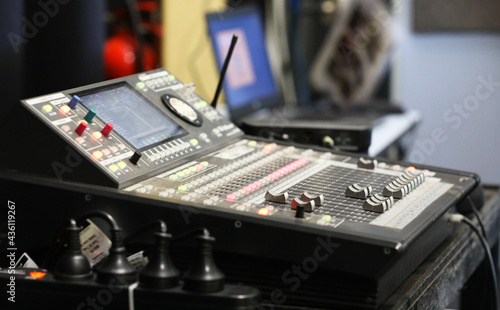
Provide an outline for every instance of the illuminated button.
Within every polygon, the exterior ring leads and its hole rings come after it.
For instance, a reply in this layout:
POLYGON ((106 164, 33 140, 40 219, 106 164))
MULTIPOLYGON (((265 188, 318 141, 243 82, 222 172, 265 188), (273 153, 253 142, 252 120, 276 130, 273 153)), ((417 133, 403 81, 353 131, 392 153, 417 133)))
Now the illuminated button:
POLYGON ((62 125, 61 128, 64 132, 69 132, 70 130, 70 126, 66 124, 64 125, 62 125))
POLYGON ((122 161, 118 163, 117 166, 122 170, 126 168, 127 168, 127 164, 124 162, 122 161))
POLYGON ((119 167, 117 165, 113 164, 114 165, 109 166, 110 171, 114 172, 113 173, 119 170, 119 167))
POLYGON ((145 83, 141 81, 142 82, 139 82, 135 85, 139 88, 142 89, 147 85, 145 83))
POLYGON ((192 146, 196 146, 199 145, 199 141, 196 139, 192 139, 191 138, 190 143, 192 146))
POLYGON ((203 169, 203 165, 199 164, 196 164, 195 167, 197 170, 202 170, 203 169))
POLYGON ((185 185, 181 185, 178 187, 178 191, 185 191, 189 188, 185 185))
POLYGON ((269 215, 269 209, 265 208, 262 208, 258 210, 258 214, 262 216, 265 216, 269 215))
POLYGON ((109 149, 103 149, 102 152, 105 156, 109 156, 111 153, 109 149))
POLYGON ((183 170, 184 174, 188 175, 189 174, 191 173, 191 170, 187 168, 188 169, 185 169, 183 170))
POLYGON ((178 179, 178 176, 175 174, 173 174, 169 176, 169 180, 174 181, 178 179))
POLYGON ((101 139, 102 137, 102 133, 97 131, 97 132, 92 133, 92 136, 97 140, 101 139))
POLYGON ((71 108, 69 106, 65 105, 60 108, 61 113, 66 114, 68 114, 71 110, 71 108))
POLYGON ((198 169, 194 166, 192 166, 188 169, 192 172, 196 172, 198 169))
POLYGON ((111 146, 110 148, 111 152, 115 153, 118 152, 118 148, 115 146, 111 146))
POLYGON ((249 141, 248 144, 249 147, 255 147, 257 144, 257 142, 255 141, 249 141))
POLYGON ((228 194, 226 197, 227 201, 233 202, 232 201, 236 200, 237 196, 235 193, 230 193, 232 194, 228 194))
POLYGON ((85 139, 82 137, 78 137, 74 140, 79 144, 81 144, 85 143, 85 139))
POLYGON ((78 126, 75 131, 77 135, 82 136, 84 132, 87 128, 87 123, 83 122, 81 122, 78 126))
POLYGON ((45 272, 41 272, 33 271, 29 273, 30 277, 38 279, 43 279, 41 278, 45 277, 46 273, 45 272))
POLYGON ((100 151, 97 151, 93 152, 92 156, 96 159, 99 160, 103 157, 103 153, 100 151))
POLYGON ((182 171, 180 171, 175 174, 180 178, 184 176, 186 174, 182 171))
POLYGON ((331 220, 331 216, 329 215, 325 215, 321 218, 326 222, 332 221, 331 220))
POLYGON ((102 135, 106 136, 107 138, 111 132, 112 131, 114 127, 111 123, 107 123, 103 129, 101 131, 102 135))
POLYGON ((204 162, 201 162, 201 165, 204 167, 206 167, 210 164, 206 161, 202 161, 204 162))
POLYGON ((88 125, 88 122, 84 120, 80 120, 78 124, 81 125, 79 124, 84 123, 88 125))
POLYGON ((416 168, 413 166, 409 166, 406 170, 406 171, 415 172, 416 168))
POLYGON ((68 104, 68 105, 71 109, 75 109, 75 108, 81 100, 78 96, 74 95, 68 104))
POLYGON ((47 113, 48 113, 52 112, 53 108, 52 105, 48 104, 46 105, 45 105, 41 108, 47 113))
POLYGON ((264 146, 263 149, 264 153, 269 153, 273 151, 273 146, 272 144, 268 144, 264 146))
POLYGON ((175 80, 175 76, 171 74, 171 75, 168 76, 168 80, 170 81, 174 81, 175 80))

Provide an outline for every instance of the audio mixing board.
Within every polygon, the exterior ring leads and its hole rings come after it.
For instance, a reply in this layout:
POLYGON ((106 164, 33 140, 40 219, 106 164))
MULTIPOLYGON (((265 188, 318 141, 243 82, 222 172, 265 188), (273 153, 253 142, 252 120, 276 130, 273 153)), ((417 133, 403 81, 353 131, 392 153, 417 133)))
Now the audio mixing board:
MULTIPOLYGON (((263 303, 276 307, 301 306, 324 308, 377 308, 394 290, 452 230, 446 213, 477 186, 478 178, 474 174, 383 160, 270 141, 247 136, 199 97, 191 86, 185 85, 166 70, 161 69, 120 79, 82 87, 22 101, 1 131, 1 138, 11 151, 0 154, 2 184, 19 204, 32 205, 42 200, 50 202, 50 207, 34 208, 25 217, 37 218, 29 224, 50 235, 55 230, 50 226, 89 210, 105 210, 120 220, 125 232, 131 232, 153 219, 163 219, 172 232, 182 233, 196 227, 206 227, 218 240, 214 246, 219 265, 231 280, 258 287, 265 295, 263 303), (24 195, 28 189, 37 195, 24 195)), ((30 235, 24 240, 27 247, 48 243, 30 235)), ((181 266, 183 258, 173 257, 181 266)))

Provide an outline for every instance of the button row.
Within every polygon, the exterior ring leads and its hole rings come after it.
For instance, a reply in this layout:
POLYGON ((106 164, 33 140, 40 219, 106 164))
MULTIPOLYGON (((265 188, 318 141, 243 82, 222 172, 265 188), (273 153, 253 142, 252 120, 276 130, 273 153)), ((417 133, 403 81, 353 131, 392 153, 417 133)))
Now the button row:
MULTIPOLYGON (((258 169, 272 161, 277 159, 283 153, 277 153, 262 159, 260 158, 265 155, 261 153, 255 153, 250 156, 244 158, 204 176, 186 184, 186 190, 193 188, 202 184, 206 184, 194 191, 201 194, 213 190, 215 187, 239 178, 245 174, 249 173, 258 169), (250 164, 252 164, 244 168, 241 167, 250 164)), ((242 195, 238 192, 238 196, 242 195)), ((263 182, 268 182, 260 180, 263 182)))
MULTIPOLYGON (((147 158, 149 162, 154 162, 156 161, 174 154, 185 150, 192 146, 192 144, 188 142, 181 142, 180 144, 173 146, 175 145, 170 145, 164 144, 160 146, 157 147, 158 149, 151 150, 147 151, 146 154, 147 158), (148 152, 150 152, 150 154, 147 153, 148 152)), ((196 141, 195 145, 198 145, 198 141, 196 139, 192 139, 196 141)))
POLYGON ((209 162, 205 161, 204 162, 198 163, 185 169, 169 175, 168 179, 172 181, 176 181, 181 178, 191 175, 191 174, 202 170, 209 166, 209 162))
MULTIPOLYGON (((284 176, 294 171, 303 166, 307 163, 307 158, 301 158, 289 164, 280 168, 261 179, 247 185, 240 189, 236 192, 229 194, 226 197, 228 201, 234 201, 236 198, 254 191, 256 189, 263 185, 261 184, 266 184, 284 176)), ((248 167, 253 171, 255 170, 252 165, 248 167)), ((270 157, 271 158, 281 153, 277 153, 270 157)))

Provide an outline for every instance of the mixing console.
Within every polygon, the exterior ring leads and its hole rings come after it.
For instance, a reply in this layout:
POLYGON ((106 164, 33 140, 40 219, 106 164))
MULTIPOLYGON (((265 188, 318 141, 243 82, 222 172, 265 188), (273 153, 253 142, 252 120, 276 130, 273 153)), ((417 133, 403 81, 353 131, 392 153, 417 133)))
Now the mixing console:
MULTIPOLYGON (((29 206, 43 200, 52 202, 49 210, 33 208, 31 215, 57 214, 63 218, 76 217, 83 210, 105 210, 122 221, 125 232, 131 232, 152 219, 163 219, 172 231, 179 233, 202 226, 208 228, 218 240, 214 247, 222 269, 226 271, 229 279, 258 287, 267 296, 279 289, 286 297, 282 305, 298 306, 372 308, 379 306, 425 257, 452 231, 446 213, 477 186, 478 178, 474 174, 363 157, 356 155, 269 141, 247 136, 194 93, 193 86, 183 84, 165 69, 140 74, 22 101, 0 132, 0 138, 13 152, 1 152, 0 157, 3 184, 15 198, 29 206), (38 193, 35 198, 26 194, 14 184, 20 184, 38 193), (9 128, 18 128, 17 134, 11 134, 9 128), (308 273, 298 273, 297 265, 308 273)), ((51 235, 57 222, 48 216, 43 223, 31 223, 51 235)))

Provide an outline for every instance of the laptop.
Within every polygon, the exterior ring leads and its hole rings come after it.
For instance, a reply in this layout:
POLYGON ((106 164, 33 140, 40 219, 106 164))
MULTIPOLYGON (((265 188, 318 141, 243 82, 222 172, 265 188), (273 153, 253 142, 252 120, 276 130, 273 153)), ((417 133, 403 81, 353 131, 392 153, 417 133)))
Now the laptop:
POLYGON ((311 103, 300 103, 298 107, 286 107, 278 86, 274 78, 266 49, 263 23, 259 9, 255 6, 243 6, 222 12, 207 14, 207 24, 217 64, 221 69, 233 35, 238 35, 238 41, 226 74, 224 88, 227 106, 232 120, 248 134, 267 139, 287 140, 302 144, 310 144, 331 147, 339 150, 365 152, 371 144, 371 132, 374 126, 383 116, 400 111, 394 107, 375 103, 345 106, 327 104, 311 107, 311 103))

